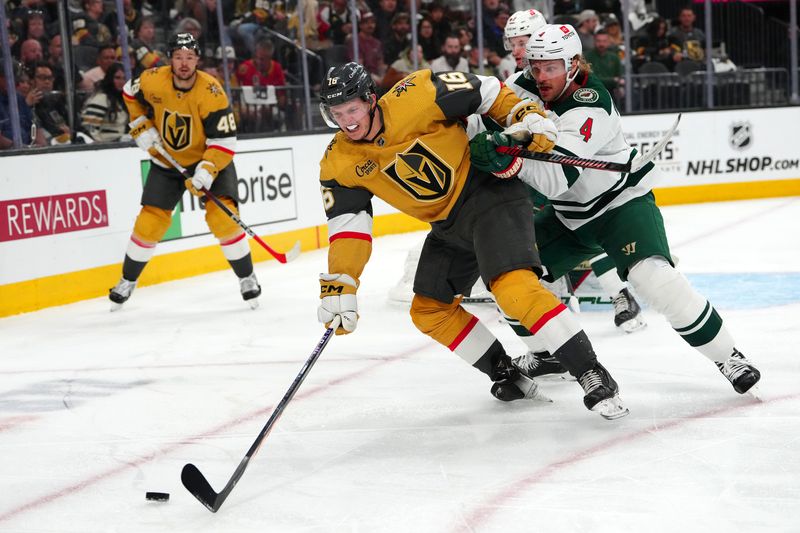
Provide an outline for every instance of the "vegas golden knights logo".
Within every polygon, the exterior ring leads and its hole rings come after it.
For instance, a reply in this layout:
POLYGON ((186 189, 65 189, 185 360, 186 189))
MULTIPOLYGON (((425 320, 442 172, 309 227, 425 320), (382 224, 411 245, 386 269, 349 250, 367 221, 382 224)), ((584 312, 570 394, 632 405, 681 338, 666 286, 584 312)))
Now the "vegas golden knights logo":
POLYGON ((382 171, 414 198, 421 201, 434 201, 445 196, 450 190, 453 180, 454 171, 449 165, 424 145, 421 141, 417 140, 405 152, 397 154, 395 160, 382 171))
POLYGON ((177 151, 183 150, 189 146, 191 142, 191 115, 183 115, 165 110, 163 118, 162 129, 162 136, 165 142, 172 150, 177 151))

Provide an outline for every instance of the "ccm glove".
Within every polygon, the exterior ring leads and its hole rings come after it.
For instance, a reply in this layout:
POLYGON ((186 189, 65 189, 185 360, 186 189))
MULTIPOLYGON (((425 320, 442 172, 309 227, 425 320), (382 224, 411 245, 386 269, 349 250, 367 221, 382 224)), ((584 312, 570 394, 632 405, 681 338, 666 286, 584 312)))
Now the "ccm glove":
POLYGON ((528 113, 520 121, 511 125, 503 131, 504 134, 510 136, 515 142, 528 144, 528 150, 539 152, 550 152, 554 146, 557 139, 558 131, 553 121, 543 117, 537 113, 528 113))
POLYGON ((151 121, 144 116, 140 116, 129 124, 130 128, 130 135, 135 141, 139 148, 147 152, 153 156, 160 155, 155 146, 162 145, 161 137, 151 121))
POLYGON ((185 186, 194 196, 204 196, 202 189, 210 189, 213 183, 214 177, 213 170, 215 170, 214 165, 206 161, 201 161, 196 168, 193 177, 185 180, 185 186))
POLYGON ((470 142, 470 154, 472 165, 483 172, 489 172, 502 179, 511 178, 517 175, 522 165, 522 160, 517 157, 499 153, 495 150, 499 146, 511 146, 515 143, 511 138, 498 132, 487 132, 478 133, 470 142))
POLYGON ((356 292, 357 288, 357 283, 352 277, 346 274, 334 274, 324 273, 319 276, 321 291, 320 296, 321 300, 318 310, 318 320, 328 328, 337 315, 340 319, 340 325, 336 331, 336 335, 348 334, 356 329, 358 317, 356 292))

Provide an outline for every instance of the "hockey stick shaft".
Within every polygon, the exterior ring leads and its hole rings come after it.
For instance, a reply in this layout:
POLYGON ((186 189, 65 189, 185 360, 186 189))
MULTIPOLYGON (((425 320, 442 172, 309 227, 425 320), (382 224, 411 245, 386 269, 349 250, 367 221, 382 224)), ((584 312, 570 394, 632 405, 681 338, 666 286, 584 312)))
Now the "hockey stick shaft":
POLYGON ((266 424, 262 429, 250 447, 223 489, 219 493, 215 492, 205 477, 194 464, 188 463, 182 468, 181 479, 186 489, 192 494, 207 508, 212 512, 217 512, 238 482, 244 473, 251 459, 257 452, 290 402, 327 345, 340 323, 337 316, 324 334, 283 397, 275 408, 266 424))
MULTIPOLYGON (((296 242, 292 249, 285 253, 278 252, 267 244, 246 224, 215 195, 203 187, 202 192, 224 212, 228 216, 269 253, 277 260, 282 263, 286 263, 296 258, 300 252, 300 241, 296 242)), ((157 151, 177 170, 187 179, 191 179, 192 175, 169 154, 163 146, 155 145, 157 151)))
POLYGON ((599 170, 629 173, 637 171, 655 159, 664 149, 676 130, 682 115, 680 113, 670 128, 658 142, 647 152, 637 156, 627 163, 622 163, 583 158, 579 157, 552 153, 535 152, 516 146, 496 146, 496 151, 503 154, 551 163, 599 170))

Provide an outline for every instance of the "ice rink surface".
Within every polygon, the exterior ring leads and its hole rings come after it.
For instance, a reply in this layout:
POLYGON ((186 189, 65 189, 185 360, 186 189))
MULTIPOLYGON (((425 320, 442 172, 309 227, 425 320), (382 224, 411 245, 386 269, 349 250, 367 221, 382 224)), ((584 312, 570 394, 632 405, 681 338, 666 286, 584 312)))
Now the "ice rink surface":
MULTIPOLYGON (((180 485, 180 471, 185 462, 195 463, 218 491, 224 485, 324 332, 316 320, 318 273, 326 270, 326 250, 307 252, 288 266, 272 261, 255 266, 264 290, 260 309, 252 311, 241 301, 236 280, 230 271, 139 289, 120 312, 110 313, 106 298, 0 319, 0 531, 7 533, 292 532, 799 532, 800 520, 800 197, 664 208, 667 230, 682 271, 717 306, 739 347, 762 370, 761 401, 736 394, 713 364, 680 340, 661 317, 646 309, 647 329, 627 336, 614 330, 611 312, 582 312, 580 318, 602 362, 614 374, 631 415, 610 422, 584 409, 579 384, 560 380, 542 381, 542 390, 555 401, 502 403, 490 397, 488 379, 414 329, 405 308, 387 303, 387 292, 401 276, 407 250, 421 239, 422 233, 377 238, 358 293, 361 319, 355 334, 333 339, 219 513, 210 513, 180 485), (169 503, 146 502, 145 491, 171 492, 169 503)), ((525 350, 490 305, 470 306, 516 356, 525 350)))

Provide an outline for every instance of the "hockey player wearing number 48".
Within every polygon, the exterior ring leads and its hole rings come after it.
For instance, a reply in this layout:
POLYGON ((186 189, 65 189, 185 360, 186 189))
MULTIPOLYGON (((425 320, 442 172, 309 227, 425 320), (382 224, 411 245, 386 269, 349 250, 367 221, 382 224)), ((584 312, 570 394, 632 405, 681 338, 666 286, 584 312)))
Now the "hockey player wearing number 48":
POLYGON ((460 121, 473 113, 486 113, 498 122, 517 122, 533 137, 528 149, 548 152, 555 137, 555 128, 536 105, 525 104, 497 79, 458 72, 415 71, 399 82, 379 100, 371 77, 362 66, 352 62, 329 70, 320 92, 322 114, 329 126, 340 129, 328 146, 320 164, 320 181, 329 230, 328 273, 321 274, 318 319, 328 327, 337 317, 341 320, 337 335, 354 332, 359 317, 356 296, 360 276, 372 252, 372 196, 377 196, 410 216, 431 223, 432 228, 425 241, 414 282, 414 295, 410 315, 415 326, 490 378, 492 394, 503 401, 537 397, 537 382, 520 374, 501 344, 483 324, 459 304, 480 275, 505 311, 544 340, 548 348, 577 379, 583 389, 585 406, 611 420, 626 415, 615 381, 597 360, 588 338, 565 306, 539 283, 540 264, 534 244, 532 205, 522 181, 496 178, 516 174, 518 168, 494 168, 491 173, 477 170, 470 162, 469 142, 460 121))
MULTIPOLYGON (((556 279, 586 259, 605 251, 613 260, 619 273, 652 308, 662 313, 680 336, 689 344, 711 360, 739 393, 750 391, 760 379, 760 373, 737 348, 721 317, 706 299, 690 286, 685 277, 674 268, 660 211, 651 192, 659 173, 652 162, 630 175, 526 160, 520 167, 518 178, 549 198, 551 204, 535 216, 537 243, 547 274, 544 279, 556 279)), ((558 136, 554 151, 562 154, 626 163, 636 154, 623 137, 620 117, 608 92, 583 59, 580 37, 571 25, 547 25, 536 31, 525 46, 530 72, 529 89, 548 110, 558 129, 558 136)), ((513 164, 511 156, 501 156, 497 162, 496 143, 510 140, 481 133, 471 141, 472 162, 481 169, 513 164)), ((527 372, 526 360, 514 360, 523 373, 527 372)))
MULTIPOLYGON (((123 89, 123 96, 131 117, 131 134, 139 147, 150 154, 152 162, 141 198, 142 207, 136 220, 124 259, 122 277, 109 294, 113 311, 119 308, 130 296, 141 273, 153 255, 157 244, 170 226, 172 213, 186 189, 198 196, 204 196, 203 188, 213 192, 232 212, 237 213, 237 179, 233 159, 236 142, 236 126, 233 112, 224 91, 215 78, 197 69, 199 58, 199 45, 190 33, 180 33, 170 38, 167 51, 171 65, 145 70, 140 78, 128 81, 123 89), (163 148, 181 165, 193 173, 192 179, 186 179, 161 156, 156 147, 163 148)), ((205 204, 205 218, 209 228, 219 241, 224 255, 238 278, 242 298, 255 309, 261 289, 255 276, 249 245, 245 231, 214 203, 205 204)))

